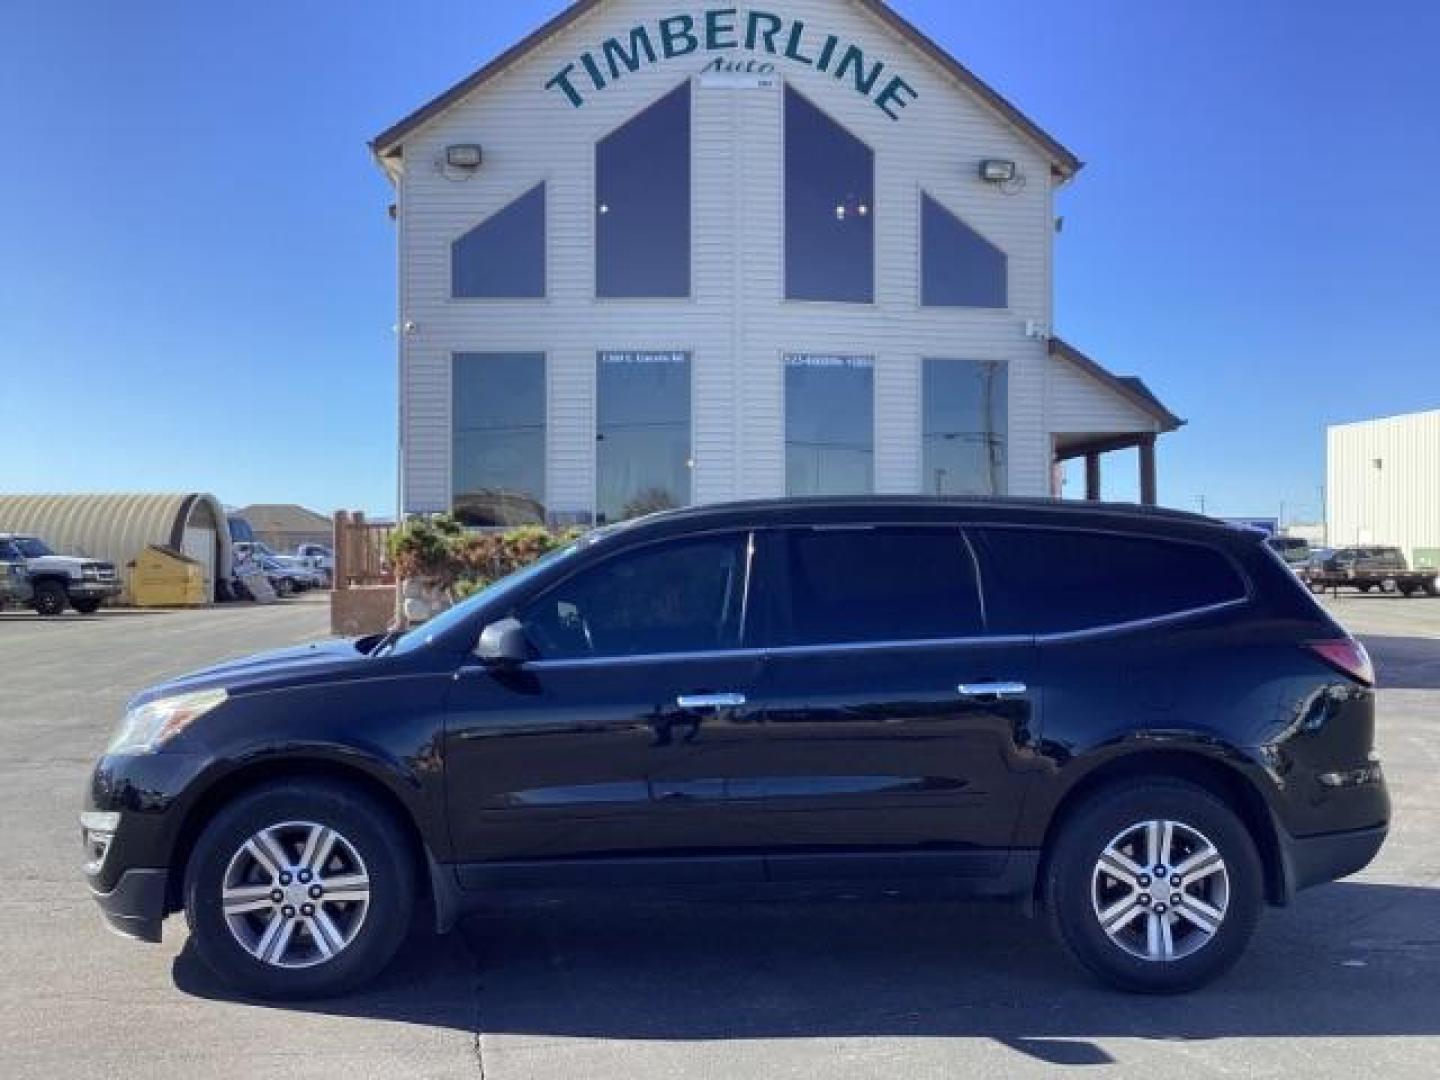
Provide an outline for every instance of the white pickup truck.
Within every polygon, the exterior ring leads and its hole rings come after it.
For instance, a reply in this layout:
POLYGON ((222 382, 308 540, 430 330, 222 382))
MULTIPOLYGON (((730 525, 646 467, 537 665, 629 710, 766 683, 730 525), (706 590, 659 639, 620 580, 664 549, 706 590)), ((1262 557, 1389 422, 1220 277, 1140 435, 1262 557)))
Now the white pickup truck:
POLYGON ((83 614, 94 613, 105 600, 118 595, 123 589, 114 564, 82 557, 58 555, 39 538, 21 534, 0 533, 0 546, 23 559, 28 571, 30 584, 33 590, 30 606, 42 616, 58 616, 70 607, 83 614))

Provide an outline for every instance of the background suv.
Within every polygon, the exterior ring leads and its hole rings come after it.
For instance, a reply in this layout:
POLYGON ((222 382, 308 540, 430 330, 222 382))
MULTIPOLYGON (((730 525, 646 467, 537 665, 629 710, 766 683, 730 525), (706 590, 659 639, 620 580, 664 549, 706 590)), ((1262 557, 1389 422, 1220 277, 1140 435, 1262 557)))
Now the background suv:
POLYGON ((754 889, 830 880, 929 882, 1042 910, 1067 950, 1092 972, 1125 989, 1165 992, 1195 987, 1226 969, 1243 951, 1265 904, 1365 867, 1384 840, 1391 808, 1374 747, 1374 677, 1362 648, 1320 609, 1258 534, 1171 512, 1077 504, 866 499, 749 504, 678 511, 593 533, 407 635, 322 643, 208 669, 140 694, 95 770, 81 821, 90 887, 112 926, 157 941, 165 914, 183 907, 200 957, 245 992, 277 997, 331 994, 368 980, 395 954, 417 909, 444 931, 467 909, 504 890, 743 884, 754 889))

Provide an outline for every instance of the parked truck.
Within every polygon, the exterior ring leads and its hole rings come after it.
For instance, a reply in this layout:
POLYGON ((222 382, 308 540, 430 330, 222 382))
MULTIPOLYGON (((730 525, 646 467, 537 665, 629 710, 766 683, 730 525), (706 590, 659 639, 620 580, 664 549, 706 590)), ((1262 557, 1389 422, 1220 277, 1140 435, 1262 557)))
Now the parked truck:
POLYGON ((1376 590, 1388 594, 1402 594, 1407 597, 1425 595, 1440 596, 1440 571, 1434 569, 1412 570, 1400 548, 1380 546, 1357 546, 1337 549, 1312 563, 1304 575, 1311 590, 1318 594, 1334 589, 1353 588, 1365 594, 1376 590))
POLYGON ((39 537, 18 534, 0 533, 0 549, 17 555, 24 561, 33 595, 28 604, 41 616, 58 616, 71 607, 83 614, 93 613, 108 599, 120 594, 122 587, 116 568, 112 563, 81 557, 58 555, 39 537))

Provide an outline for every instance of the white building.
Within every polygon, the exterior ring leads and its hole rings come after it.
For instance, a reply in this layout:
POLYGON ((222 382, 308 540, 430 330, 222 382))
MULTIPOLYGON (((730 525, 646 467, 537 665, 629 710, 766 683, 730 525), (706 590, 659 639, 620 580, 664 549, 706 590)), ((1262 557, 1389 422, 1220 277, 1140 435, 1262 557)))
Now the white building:
POLYGON ((1117 377, 1051 334, 1055 193, 1080 170, 1078 158, 878 0, 789 0, 725 7, 657 0, 581 0, 524 41, 375 139, 371 148, 398 191, 401 501, 404 513, 455 510, 473 524, 606 520, 665 505, 793 494, 906 493, 1052 495, 1060 461, 1087 457, 1087 494, 1099 497, 1101 453, 1139 446, 1144 499, 1155 500, 1155 438, 1181 424, 1138 379, 1117 377))
POLYGON ((1327 465, 1328 543, 1335 547, 1370 544, 1401 547, 1413 565, 1440 567, 1440 410, 1436 410, 1331 427, 1328 432, 1327 465))

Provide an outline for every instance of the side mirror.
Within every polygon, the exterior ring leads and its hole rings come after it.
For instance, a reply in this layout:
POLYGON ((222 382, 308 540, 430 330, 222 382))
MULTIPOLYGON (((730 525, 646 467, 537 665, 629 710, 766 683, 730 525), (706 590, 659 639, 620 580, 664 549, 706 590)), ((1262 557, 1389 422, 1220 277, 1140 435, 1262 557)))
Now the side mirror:
POLYGON ((521 623, 513 617, 494 622, 484 628, 474 653, 482 663, 491 667, 518 667, 530 660, 530 647, 521 623))

